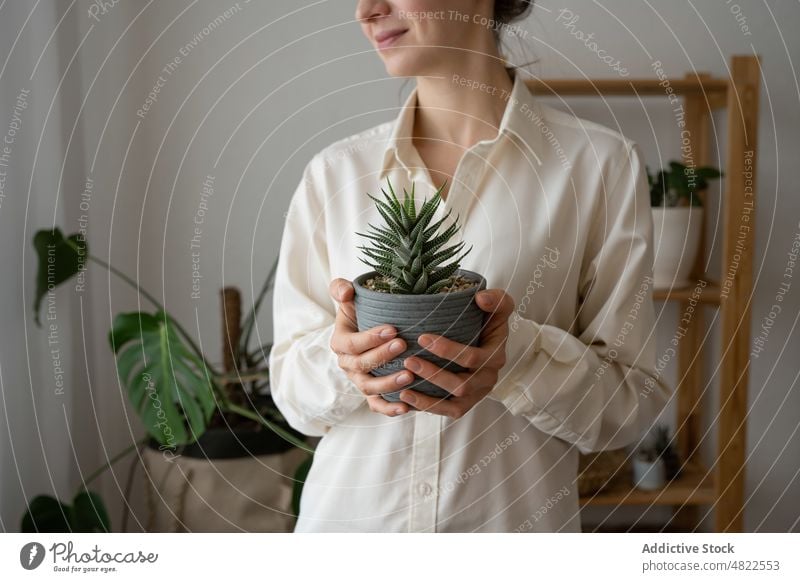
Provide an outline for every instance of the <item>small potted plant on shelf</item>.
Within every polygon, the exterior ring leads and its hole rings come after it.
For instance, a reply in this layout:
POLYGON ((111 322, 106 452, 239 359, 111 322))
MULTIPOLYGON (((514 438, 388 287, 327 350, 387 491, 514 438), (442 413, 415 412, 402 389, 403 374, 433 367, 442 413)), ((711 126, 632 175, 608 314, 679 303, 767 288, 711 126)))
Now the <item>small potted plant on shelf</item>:
POLYGON ((662 169, 654 176, 647 170, 654 224, 654 257, 653 276, 655 288, 677 288, 691 285, 690 274, 696 258, 703 228, 703 207, 698 193, 708 188, 708 181, 723 176, 720 171, 712 167, 693 168, 676 161, 671 161, 668 169, 662 169))
POLYGON ((680 463, 674 449, 668 427, 659 424, 655 429, 655 435, 651 443, 640 447, 634 455, 632 463, 634 485, 638 488, 644 490, 657 490, 663 488, 667 482, 673 480, 680 472, 680 463))
MULTIPOLYGON (((430 361, 440 367, 456 373, 466 371, 462 366, 434 355, 421 348, 417 342, 418 337, 425 333, 440 335, 466 345, 478 345, 484 322, 484 313, 475 302, 475 293, 486 288, 486 279, 480 274, 460 268, 460 261, 470 252, 472 247, 457 257, 466 243, 448 244, 459 228, 458 217, 441 233, 440 228, 450 216, 451 211, 431 225, 440 202, 443 186, 417 210, 413 183, 410 192, 403 188, 403 201, 399 200, 387 179, 389 193, 382 189, 385 202, 369 194, 384 222, 382 226, 369 225, 370 233, 356 233, 370 240, 370 246, 359 246, 366 258, 359 259, 373 269, 357 277, 354 282, 356 316, 359 331, 387 324, 394 326, 408 348, 385 365, 370 371, 374 376, 384 376, 404 368, 404 359, 413 355, 430 361)), ((412 383, 404 387, 438 398, 448 398, 451 393, 418 376, 412 383)), ((400 390, 382 395, 386 401, 399 401, 400 390)))

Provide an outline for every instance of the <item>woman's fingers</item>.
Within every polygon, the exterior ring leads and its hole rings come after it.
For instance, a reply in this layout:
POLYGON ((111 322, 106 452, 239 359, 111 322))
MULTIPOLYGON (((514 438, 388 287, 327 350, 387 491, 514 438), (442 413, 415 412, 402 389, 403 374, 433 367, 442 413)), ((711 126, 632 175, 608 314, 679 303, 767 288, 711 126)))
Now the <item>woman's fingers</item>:
POLYGON ((496 383, 498 370, 505 364, 504 344, 508 333, 508 319, 514 308, 512 298, 501 289, 484 290, 476 295, 477 306, 491 315, 481 334, 481 346, 470 346, 433 334, 423 334, 419 339, 420 346, 429 352, 467 368, 470 372, 457 374, 441 368, 423 358, 409 357, 402 362, 406 369, 384 376, 373 376, 370 372, 393 360, 407 348, 406 342, 397 336, 397 330, 389 324, 358 332, 352 282, 338 277, 330 282, 329 291, 332 298, 339 303, 330 347, 339 357, 339 365, 364 395, 372 411, 391 416, 403 414, 413 409, 459 418, 473 407, 496 383), (414 376, 411 372, 450 392, 454 398, 446 399, 434 398, 410 389, 402 390, 403 386, 413 383, 414 376), (388 402, 380 395, 401 390, 401 402, 388 402))
POLYGON ((400 394, 401 400, 420 411, 447 416, 453 419, 459 419, 471 409, 480 400, 490 391, 485 388, 478 391, 473 391, 461 397, 446 399, 432 397, 417 391, 410 389, 403 390, 400 394))
POLYGON ((354 304, 352 300, 354 296, 352 284, 345 279, 337 278, 332 281, 329 288, 330 296, 341 303, 336 315, 334 330, 330 344, 331 349, 338 354, 358 355, 384 344, 396 335, 396 329, 389 325, 379 326, 359 332, 358 330, 354 304))
POLYGON ((412 356, 405 359, 404 365, 418 376, 446 390, 456 397, 460 398, 470 393, 472 385, 482 385, 486 383, 495 384, 497 371, 491 368, 482 368, 475 371, 460 373, 454 373, 438 366, 422 358, 412 356))
POLYGON ((343 278, 334 278, 329 285, 329 293, 334 300, 340 303, 353 300, 354 294, 354 288, 351 282, 343 278))
POLYGON ((372 411, 389 416, 396 416, 407 413, 410 409, 410 406, 404 402, 388 402, 378 395, 379 396, 367 396, 367 401, 368 405, 372 411))
MULTIPOLYGON (((406 342, 401 338, 396 338, 389 342, 377 335, 382 344, 365 351, 344 351, 339 357, 339 365, 343 368, 366 373, 372 370, 383 367, 406 349, 406 342)), ((369 341, 375 341, 375 334, 368 336, 369 341)), ((352 334, 348 337, 352 339, 356 338, 358 334, 352 334)), ((397 363, 398 371, 402 366, 402 362, 397 363)), ((346 335, 344 341, 348 340, 346 335)))
POLYGON ((487 357, 482 348, 467 345, 450 339, 443 336, 432 334, 424 334, 418 337, 418 344, 429 352, 435 355, 454 362, 468 369, 476 369, 483 365, 487 357))
POLYGON ((400 395, 401 401, 415 408, 420 411, 447 416, 453 418, 458 418, 462 415, 463 405, 459 404, 452 399, 435 398, 411 389, 401 391, 400 395))
POLYGON ((357 320, 353 298, 355 294, 353 286, 351 282, 342 278, 337 278, 332 280, 329 286, 329 293, 332 298, 340 304, 336 316, 336 327, 337 331, 358 332, 357 320))
POLYGON ((350 371, 348 376, 356 385, 361 392, 367 396, 373 396, 398 391, 413 381, 414 379, 412 374, 405 369, 396 373, 385 376, 373 376, 367 373, 350 371))
POLYGON ((491 314, 481 334, 481 346, 470 346, 436 334, 422 334, 418 339, 419 344, 426 350, 435 355, 454 362, 470 370, 477 370, 485 366, 500 369, 505 365, 505 347, 504 342, 507 337, 507 321, 513 311, 513 301, 507 293, 500 289, 489 289, 476 294, 476 302, 481 309, 491 314))
POLYGON ((514 311, 514 302, 512 297, 506 292, 501 289, 486 289, 476 294, 476 302, 480 309, 490 314, 489 319, 482 333, 482 338, 489 338, 497 335, 498 330, 508 323, 508 319, 514 311))
MULTIPOLYGON (((330 347, 336 354, 352 356, 347 361, 351 362, 353 358, 365 353, 384 345, 396 335, 396 330, 390 326, 380 326, 359 332, 350 330, 348 324, 337 317, 334 332, 331 337, 330 347)), ((397 339, 401 344, 406 345, 403 340, 397 339)), ((404 348, 395 353, 402 352, 404 348)), ((389 348, 384 348, 387 353, 389 348)))

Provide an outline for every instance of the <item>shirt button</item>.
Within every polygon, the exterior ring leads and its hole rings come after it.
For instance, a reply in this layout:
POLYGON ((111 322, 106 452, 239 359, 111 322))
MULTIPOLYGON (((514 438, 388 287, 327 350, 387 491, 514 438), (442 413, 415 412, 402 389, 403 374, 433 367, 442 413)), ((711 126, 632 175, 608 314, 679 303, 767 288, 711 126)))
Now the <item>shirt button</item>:
POLYGON ((418 490, 421 495, 426 497, 430 495, 432 491, 432 488, 430 484, 426 482, 422 483, 419 483, 418 490))

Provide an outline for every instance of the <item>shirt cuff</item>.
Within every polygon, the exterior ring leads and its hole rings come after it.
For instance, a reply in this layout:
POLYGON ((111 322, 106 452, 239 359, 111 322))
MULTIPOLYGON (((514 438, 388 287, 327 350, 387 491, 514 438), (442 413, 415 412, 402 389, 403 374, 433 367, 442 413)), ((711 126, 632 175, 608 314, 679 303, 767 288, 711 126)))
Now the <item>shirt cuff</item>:
POLYGON ((509 333, 506 344, 506 363, 498 374, 498 381, 488 397, 503 404, 512 414, 517 415, 530 406, 525 396, 525 386, 521 382, 532 358, 536 357, 542 351, 543 333, 542 325, 532 320, 522 318, 515 312, 509 321, 509 333))

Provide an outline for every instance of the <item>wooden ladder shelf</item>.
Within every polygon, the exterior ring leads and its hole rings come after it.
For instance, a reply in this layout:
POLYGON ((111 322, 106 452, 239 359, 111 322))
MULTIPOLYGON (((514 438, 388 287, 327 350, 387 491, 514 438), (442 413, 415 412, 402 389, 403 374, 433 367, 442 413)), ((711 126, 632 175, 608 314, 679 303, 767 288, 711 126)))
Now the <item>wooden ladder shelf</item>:
MULTIPOLYGON (((712 111, 726 107, 728 129, 722 217, 723 232, 721 281, 712 281, 705 273, 705 240, 701 242, 692 277, 698 284, 685 288, 654 292, 656 301, 678 301, 681 314, 692 308, 692 301, 718 308, 722 340, 719 370, 719 409, 714 416, 717 433, 716 459, 709 468, 703 465, 698 454, 704 435, 701 423, 703 409, 702 396, 711 382, 704 380, 703 338, 707 330, 703 310, 696 308, 678 349, 677 428, 678 451, 684 463, 681 475, 659 491, 641 491, 626 483, 581 499, 581 505, 664 505, 673 507, 673 522, 679 530, 694 531, 699 523, 699 506, 708 506, 713 510, 715 532, 737 532, 743 529, 748 370, 750 346, 750 311, 752 295, 752 261, 755 225, 755 187, 760 77, 760 60, 758 56, 745 55, 732 57, 730 78, 716 78, 704 73, 689 73, 682 79, 668 80, 672 91, 683 99, 687 134, 696 166, 709 165, 711 159, 712 111), (694 290, 705 283, 698 295, 694 290)), ((527 82, 534 94, 553 94, 559 96, 669 96, 660 79, 552 79, 535 79, 527 82)), ((711 213, 703 212, 707 227, 711 213)))

